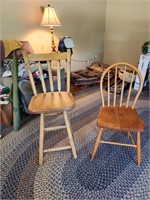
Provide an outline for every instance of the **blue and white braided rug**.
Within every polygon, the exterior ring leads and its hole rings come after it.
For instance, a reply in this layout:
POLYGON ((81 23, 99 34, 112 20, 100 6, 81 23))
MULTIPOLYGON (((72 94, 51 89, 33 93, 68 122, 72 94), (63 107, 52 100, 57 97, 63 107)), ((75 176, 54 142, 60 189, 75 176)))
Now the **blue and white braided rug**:
MULTIPOLYGON (((11 128, 8 132, 1 140, 1 199, 19 199, 23 200, 30 199, 37 199, 42 200, 46 199, 55 200, 59 199, 74 200, 92 200, 96 199, 103 200, 146 200, 150 199, 150 167, 149 120, 149 99, 148 95, 142 95, 138 101, 137 106, 137 110, 145 123, 145 131, 141 135, 142 158, 141 167, 137 167, 135 150, 133 148, 101 144, 93 161, 90 161, 91 152, 94 144, 97 131, 96 120, 101 101, 100 100, 99 88, 93 87, 76 96, 76 106, 70 113, 72 127, 75 145, 77 150, 78 158, 75 160, 71 154, 71 150, 47 153, 44 156, 44 162, 42 166, 38 166, 38 148, 39 116, 25 123, 20 130, 15 132, 11 128)), ((59 131, 61 130, 50 133, 46 133, 44 142, 45 148, 49 147, 62 145, 68 143, 67 135, 65 130, 59 131)), ((63 123, 61 115, 54 118, 49 116, 46 121, 46 125, 63 123)), ((109 131, 109 134, 103 134, 103 138, 116 139, 120 139, 123 135, 115 131, 109 131)), ((123 141, 129 140, 125 138, 123 141)))

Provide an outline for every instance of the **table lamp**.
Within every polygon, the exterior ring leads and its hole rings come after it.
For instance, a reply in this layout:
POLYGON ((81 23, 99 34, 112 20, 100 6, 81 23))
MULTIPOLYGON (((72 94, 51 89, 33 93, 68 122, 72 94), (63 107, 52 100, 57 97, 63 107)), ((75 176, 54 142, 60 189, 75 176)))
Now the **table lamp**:
POLYGON ((51 37, 51 44, 52 52, 56 52, 55 47, 56 49, 56 46, 54 40, 53 26, 61 26, 61 24, 57 16, 54 8, 49 5, 47 5, 49 6, 44 8, 44 12, 41 23, 41 26, 48 26, 50 27, 51 37))

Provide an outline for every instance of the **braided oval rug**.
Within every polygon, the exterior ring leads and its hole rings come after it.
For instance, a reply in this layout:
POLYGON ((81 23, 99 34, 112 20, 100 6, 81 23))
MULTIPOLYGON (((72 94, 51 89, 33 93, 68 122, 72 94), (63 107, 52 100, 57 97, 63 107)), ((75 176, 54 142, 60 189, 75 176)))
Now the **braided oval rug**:
MULTIPOLYGON (((99 109, 101 103, 99 91, 99 87, 87 88, 84 92, 80 92, 75 96, 76 100, 76 107, 70 112, 70 116, 74 139, 78 157, 75 161, 69 150, 47 153, 44 156, 44 162, 42 166, 38 166, 38 149, 39 117, 35 117, 23 124, 19 131, 13 131, 12 128, 6 130, 5 136, 1 140, 1 163, 1 199, 19 199, 23 200, 28 199, 38 199, 42 200, 47 199, 53 200, 62 199, 76 200, 80 199, 85 200, 92 200, 96 199, 103 200, 146 200, 150 199, 150 168, 149 119, 149 100, 148 95, 143 94, 138 101, 137 106, 137 110, 144 121, 145 125, 145 131, 141 133, 142 162, 140 168, 136 164, 136 155, 134 149, 127 147, 116 146, 101 144, 93 161, 90 161, 90 157, 97 133, 96 120, 99 109)), ((55 147, 68 143, 67 135, 65 130, 60 130, 45 134, 45 140, 44 144, 45 148, 50 147, 55 147)), ((122 134, 115 131, 109 131, 109 134, 103 134, 104 139, 120 140, 127 142, 128 138, 122 137, 122 134)), ((56 124, 61 125, 64 119, 60 116, 55 117, 49 116, 46 120, 45 125, 56 124)))

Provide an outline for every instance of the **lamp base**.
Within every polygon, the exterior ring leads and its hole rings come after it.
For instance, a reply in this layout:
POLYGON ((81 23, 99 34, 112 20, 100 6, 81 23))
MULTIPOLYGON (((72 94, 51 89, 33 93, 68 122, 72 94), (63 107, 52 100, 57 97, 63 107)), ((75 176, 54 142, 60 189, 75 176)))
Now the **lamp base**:
POLYGON ((51 44, 52 52, 56 52, 56 46, 52 46, 51 44))
POLYGON ((56 46, 54 40, 54 36, 53 27, 50 28, 51 36, 51 44, 52 52, 56 52, 56 46))

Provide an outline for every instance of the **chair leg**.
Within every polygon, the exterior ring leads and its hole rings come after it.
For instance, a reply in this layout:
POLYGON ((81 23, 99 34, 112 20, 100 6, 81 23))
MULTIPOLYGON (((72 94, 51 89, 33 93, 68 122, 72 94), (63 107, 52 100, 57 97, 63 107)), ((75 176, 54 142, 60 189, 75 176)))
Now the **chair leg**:
POLYGON ((140 166, 141 160, 141 150, 140 137, 140 133, 138 130, 137 135, 137 160, 138 166, 140 166))
POLYGON ((67 129, 68 135, 70 142, 70 143, 72 150, 73 155, 76 160, 77 156, 77 155, 74 143, 72 134, 70 122, 67 111, 64 111, 64 116, 65 122, 67 129))
POLYGON ((127 133, 127 137, 130 137, 130 133, 131 134, 129 130, 127 133))
POLYGON ((40 128, 39 143, 39 165, 42 165, 43 163, 43 149, 44 135, 44 116, 43 112, 40 116, 40 128))
POLYGON ((136 145, 132 135, 131 132, 128 132, 128 137, 130 138, 133 145, 136 145))
POLYGON ((100 128, 100 129, 97 136, 96 141, 94 145, 94 147, 92 153, 91 160, 93 160, 97 151, 97 150, 100 140, 102 134, 103 128, 100 128))

